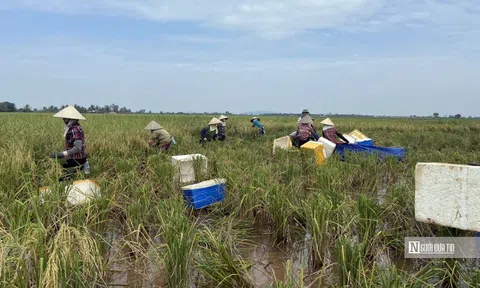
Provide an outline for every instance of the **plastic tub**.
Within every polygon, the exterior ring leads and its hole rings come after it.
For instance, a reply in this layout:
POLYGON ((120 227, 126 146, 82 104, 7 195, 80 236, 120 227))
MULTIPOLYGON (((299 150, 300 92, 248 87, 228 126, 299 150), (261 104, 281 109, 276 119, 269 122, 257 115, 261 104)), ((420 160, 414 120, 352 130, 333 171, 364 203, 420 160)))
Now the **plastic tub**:
POLYGON ((184 199, 186 201, 187 205, 196 209, 200 209, 224 200, 225 192, 225 187, 226 179, 214 179, 183 187, 182 188, 184 199))

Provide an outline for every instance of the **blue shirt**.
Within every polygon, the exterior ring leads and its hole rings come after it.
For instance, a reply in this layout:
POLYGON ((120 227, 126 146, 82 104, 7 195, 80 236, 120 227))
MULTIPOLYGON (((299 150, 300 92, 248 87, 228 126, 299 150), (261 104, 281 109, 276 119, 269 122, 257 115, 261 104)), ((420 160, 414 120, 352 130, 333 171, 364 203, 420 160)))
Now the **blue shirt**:
POLYGON ((254 124, 252 125, 260 129, 264 128, 262 124, 256 119, 255 119, 252 124, 254 124))

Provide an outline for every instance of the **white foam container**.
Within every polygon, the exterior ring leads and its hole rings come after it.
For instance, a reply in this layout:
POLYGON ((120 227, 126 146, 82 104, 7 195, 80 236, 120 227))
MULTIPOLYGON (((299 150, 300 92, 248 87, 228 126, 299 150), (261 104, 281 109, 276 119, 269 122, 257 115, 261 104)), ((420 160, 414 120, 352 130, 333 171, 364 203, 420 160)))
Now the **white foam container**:
POLYGON ((273 153, 275 153, 275 150, 278 149, 284 149, 286 150, 292 148, 292 144, 291 140, 289 136, 285 136, 274 140, 273 149, 273 153))
POLYGON ((187 155, 183 155, 171 156, 172 163, 175 167, 175 171, 174 180, 183 183, 195 182, 195 172, 194 165, 195 161, 202 161, 204 162, 201 167, 202 170, 201 173, 206 173, 207 171, 208 160, 207 157, 201 154, 191 154, 187 155))
MULTIPOLYGON (((83 204, 88 202, 95 197, 100 196, 100 186, 95 182, 91 180, 80 180, 74 182, 70 185, 65 186, 65 190, 64 190, 67 195, 67 201, 72 205, 78 205, 83 204)), ((47 193, 51 193, 50 187, 43 187, 39 189, 41 193, 40 196, 41 201, 43 201, 43 196, 47 193)))
POLYGON ((317 142, 322 143, 324 148, 324 154, 325 158, 329 158, 333 154, 336 147, 336 144, 321 136, 317 142))
POLYGON ((357 142, 357 140, 353 137, 347 134, 343 134, 343 137, 347 139, 348 140, 350 144, 356 144, 357 142))
POLYGON ((415 174, 415 217, 417 221, 436 224, 449 227, 480 232, 480 167, 461 165, 438 163, 417 163, 415 174))

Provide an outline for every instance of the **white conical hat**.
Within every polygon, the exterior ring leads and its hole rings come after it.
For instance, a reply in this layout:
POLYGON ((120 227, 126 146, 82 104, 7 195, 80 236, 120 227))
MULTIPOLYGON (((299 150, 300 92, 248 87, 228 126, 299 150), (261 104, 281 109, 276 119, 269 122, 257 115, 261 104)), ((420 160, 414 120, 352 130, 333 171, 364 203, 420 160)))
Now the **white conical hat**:
POLYGON ((217 125, 221 123, 222 122, 218 119, 214 117, 215 118, 212 118, 210 122, 209 121, 208 125, 217 125))
POLYGON ((219 118, 220 120, 229 119, 229 117, 224 115, 221 115, 219 118))
POLYGON ((252 117, 250 121, 251 122, 253 122, 255 119, 260 120, 260 118, 256 117, 252 117))
POLYGON ((334 126, 334 124, 330 118, 327 118, 321 122, 321 124, 334 126))
POLYGON ((312 118, 308 116, 305 116, 301 119, 300 124, 313 124, 313 120, 312 118))
POLYGON ((161 125, 154 121, 152 121, 143 129, 148 130, 156 130, 163 129, 163 127, 161 125))
POLYGON ((71 119, 80 120, 86 120, 78 111, 74 106, 70 105, 68 106, 57 113, 52 117, 61 118, 71 119))

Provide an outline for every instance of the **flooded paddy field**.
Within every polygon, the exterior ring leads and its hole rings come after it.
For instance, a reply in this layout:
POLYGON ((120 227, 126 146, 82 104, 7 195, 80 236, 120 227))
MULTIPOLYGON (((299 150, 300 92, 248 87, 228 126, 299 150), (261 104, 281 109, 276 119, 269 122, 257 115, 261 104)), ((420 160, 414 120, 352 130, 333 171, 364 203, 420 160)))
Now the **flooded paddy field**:
POLYGON ((89 160, 92 166, 89 178, 100 185, 102 194, 86 204, 73 206, 67 201, 63 185, 57 182, 61 167, 47 155, 63 147, 62 126, 48 114, 1 114, 0 120, 0 287, 478 287, 480 280, 478 261, 457 259, 404 259, 404 236, 475 236, 472 232, 415 222, 414 198, 415 192, 414 170, 417 162, 480 163, 480 120, 335 119, 338 129, 345 133, 358 129, 373 139, 377 146, 408 148, 407 157, 401 162, 391 159, 380 161, 374 157, 352 156, 342 163, 337 157, 329 158, 323 166, 316 166, 314 157, 308 153, 272 152, 273 139, 290 134, 295 129, 296 118, 262 117, 268 135, 259 138, 246 117, 232 117, 227 127, 227 142, 198 144, 201 123, 208 122, 209 116, 135 115, 85 115, 89 120, 82 124, 87 135, 89 160), (174 172, 170 162, 170 156, 203 153, 208 159, 208 171, 198 174, 198 181, 220 178, 226 179, 226 192, 224 201, 200 210, 193 210, 185 205, 180 184, 172 180, 174 172), (148 135, 141 129, 152 120, 157 121, 175 137, 177 144, 166 154, 147 149, 148 135), (39 187, 51 186, 51 194, 40 197, 39 187))

